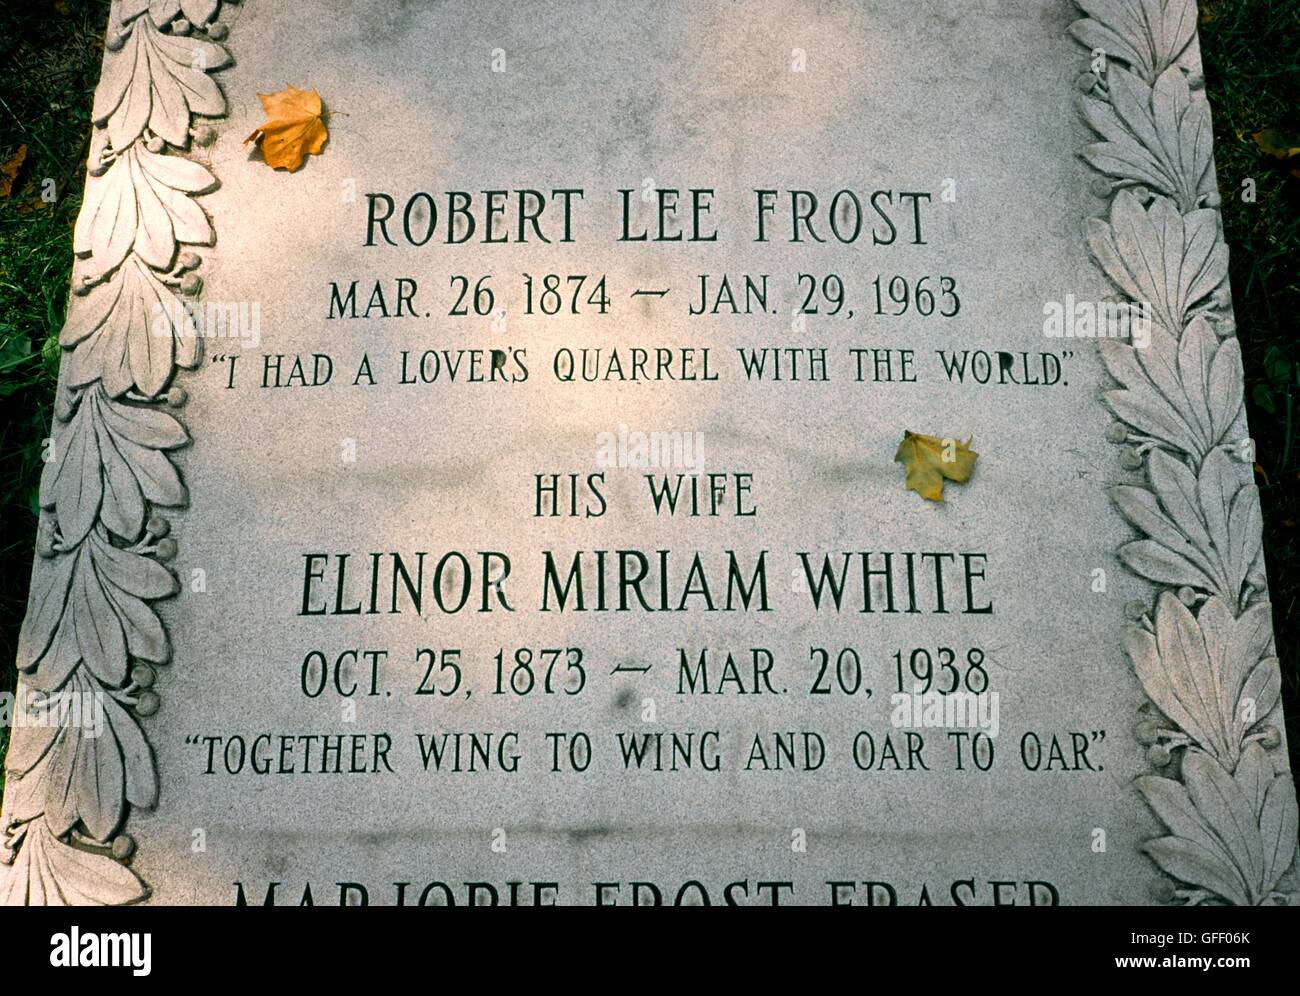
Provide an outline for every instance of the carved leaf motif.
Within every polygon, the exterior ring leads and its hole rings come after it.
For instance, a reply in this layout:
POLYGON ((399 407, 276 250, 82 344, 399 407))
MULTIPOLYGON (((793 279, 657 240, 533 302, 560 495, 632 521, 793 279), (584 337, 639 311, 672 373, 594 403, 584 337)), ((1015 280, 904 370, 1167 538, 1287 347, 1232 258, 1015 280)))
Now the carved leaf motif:
POLYGON ((91 255, 89 270, 92 279, 100 279, 118 267, 133 249, 143 263, 159 270, 170 270, 178 244, 210 245, 214 234, 205 213, 187 194, 201 194, 215 188, 216 180, 204 166, 183 157, 154 154, 136 143, 116 158, 105 174, 88 180, 86 197, 74 229, 74 251, 81 256, 91 255))
POLYGON ((1178 60, 1193 38, 1197 19, 1195 0, 1077 0, 1079 7, 1090 17, 1075 22, 1070 29, 1075 38, 1091 50, 1102 49, 1109 59, 1120 59, 1150 83, 1178 60))
POLYGON ((1265 751, 1255 742, 1245 748, 1235 777, 1207 753, 1193 749, 1186 751, 1181 768, 1185 784, 1166 778, 1145 775, 1137 780, 1138 788, 1173 835, 1149 842, 1143 848, 1169 875, 1238 905, 1265 903, 1293 858, 1298 819, 1297 807, 1285 775, 1275 775, 1265 751))
POLYGON ((1195 888, 1187 901, 1264 902, 1294 859, 1298 818, 1289 778, 1275 773, 1253 731, 1277 705, 1280 680, 1263 592, 1246 583, 1260 550, 1259 506, 1246 467, 1229 459, 1223 448, 1245 437, 1240 354, 1235 339, 1219 343, 1204 315, 1226 309, 1226 251, 1215 210, 1202 210, 1214 188, 1209 109, 1203 94, 1193 94, 1180 65, 1194 37, 1197 12, 1194 0, 1075 0, 1089 17, 1072 25, 1073 36, 1108 59, 1103 84, 1080 102, 1082 116, 1102 140, 1084 149, 1083 158, 1122 188, 1146 186, 1156 192, 1149 210, 1126 188, 1116 194, 1108 220, 1089 219, 1089 244, 1100 267, 1131 302, 1150 304, 1155 322, 1146 349, 1102 339, 1101 356, 1122 389, 1108 392, 1107 402, 1148 457, 1151 488, 1116 488, 1115 503, 1146 538, 1124 546, 1120 554, 1131 570, 1162 584, 1191 586, 1212 593, 1196 616, 1168 591, 1158 597, 1153 632, 1135 628, 1127 644, 1135 669, 1151 701, 1201 748, 1185 751, 1179 780, 1155 777, 1138 779, 1141 792, 1172 833, 1144 846, 1163 871, 1195 888))
POLYGON ((1137 573, 1152 580, 1176 586, 1186 585, 1216 594, 1235 607, 1243 604, 1246 584, 1261 547, 1257 491, 1223 450, 1214 450, 1204 462, 1198 475, 1176 458, 1154 450, 1148 464, 1153 493, 1141 487, 1122 485, 1110 491, 1121 513, 1148 538, 1129 542, 1119 549, 1120 559, 1137 573))
POLYGON ((149 9, 150 0, 120 0, 118 7, 118 13, 119 23, 125 24, 134 19, 149 9))
MULTIPOLYGON (((29 820, 43 817, 45 790, 44 780, 36 775, 20 778, 6 766, 6 776, 3 805, 0 809, 0 882, 3 882, 4 866, 13 864, 16 850, 21 844, 25 831, 24 824, 29 820)), ((23 731, 15 729, 11 734, 11 745, 16 742, 23 731)), ((25 685, 20 676, 18 686, 20 695, 25 685)))
POLYGON ((155 24, 161 27, 177 16, 180 10, 179 0, 150 0, 149 4, 150 16, 155 24))
POLYGON ((60 336, 61 346, 75 347, 68 361, 66 381, 73 388, 101 379, 108 394, 117 397, 134 387, 149 398, 158 394, 169 382, 175 365, 189 369, 198 364, 200 339, 196 325, 183 299, 133 256, 106 280, 92 288, 84 297, 73 297, 69 318, 60 336))
MULTIPOLYGON (((106 841, 120 823, 125 807, 124 791, 125 775, 121 754, 115 738, 109 730, 100 731, 105 735, 94 736, 68 718, 54 722, 58 732, 53 742, 44 774, 48 784, 45 817, 51 831, 58 837, 81 824, 94 840, 106 841)), ((83 701, 90 701, 96 685, 85 677, 84 670, 77 670, 65 690, 83 701)))
POLYGON ((180 6, 187 19, 197 25, 202 25, 209 21, 215 14, 219 4, 219 0, 180 0, 180 6))
POLYGON ((158 802, 159 785, 156 765, 152 750, 136 718, 121 705, 113 695, 104 696, 106 727, 112 732, 122 756, 125 780, 123 790, 127 802, 134 806, 153 808, 158 802))
POLYGON ((1174 878, 1203 889, 1234 905, 1250 905, 1248 887, 1225 847, 1198 813, 1185 788, 1176 780, 1153 776, 1143 776, 1137 779, 1138 787, 1153 810, 1176 833, 1146 842, 1142 848, 1159 866, 1174 878))
POLYGON ((194 24, 202 25, 212 18, 218 8, 218 0, 135 0, 142 9, 147 5, 154 23, 161 27, 181 13, 194 24))
MULTIPOLYGON (((146 128, 175 147, 186 147, 191 115, 218 116, 225 113, 225 102, 219 87, 206 73, 229 63, 229 53, 220 45, 201 39, 162 34, 146 19, 133 25, 119 52, 106 51, 100 86, 96 92, 91 116, 95 124, 105 126, 112 147, 121 151, 139 139, 146 128)), ((124 12, 123 23, 138 16, 138 9, 133 13, 124 12)), ((172 16, 179 12, 174 2, 172 16)))
POLYGON ((163 452, 187 443, 188 438, 178 422, 171 416, 164 412, 121 403, 100 395, 95 402, 100 418, 98 429, 106 459, 120 460, 135 478, 144 498, 154 505, 166 507, 180 507, 187 503, 188 495, 179 475, 163 452))
POLYGON ((177 591, 173 574, 151 558, 113 546, 99 528, 70 556, 72 563, 60 619, 42 651, 29 661, 20 655, 20 668, 37 671, 30 680, 43 691, 59 690, 82 661, 96 679, 112 690, 125 684, 130 656, 161 663, 169 657, 169 644, 155 612, 146 601, 168 597, 177 591))
MULTIPOLYGON (((1300 821, 1295 794, 1289 779, 1284 774, 1268 779, 1266 791, 1259 809, 1259 826, 1264 852, 1266 889, 1273 889, 1295 859, 1297 835, 1300 831, 1300 821)), ((1263 749, 1256 748, 1262 755, 1263 749)))
POLYGON ((1218 758, 1225 758, 1235 749, 1227 741, 1219 721, 1222 714, 1218 688, 1211 671, 1203 637, 1193 614, 1172 594, 1164 591, 1157 602, 1154 633, 1139 627, 1130 628, 1125 648, 1144 689, 1158 708, 1181 729, 1218 758))
POLYGON ((1201 198, 1214 192, 1212 169, 1212 135, 1209 106, 1202 95, 1194 99, 1182 71, 1174 65, 1160 74, 1153 86, 1118 66, 1107 71, 1108 98, 1094 94, 1081 99, 1084 120, 1104 140, 1084 147, 1083 158, 1101 172, 1116 179, 1121 185, 1144 185, 1175 200, 1183 212, 1198 208, 1201 198))
POLYGON ((89 545, 83 545, 79 552, 62 626, 71 626, 85 665, 99 681, 111 687, 119 687, 125 682, 128 666, 125 633, 120 619, 106 595, 103 580, 95 569, 89 545))
POLYGON ((157 802, 157 775, 153 756, 135 719, 110 694, 105 694, 79 669, 65 688, 51 695, 28 697, 28 710, 35 722, 19 730, 6 761, 7 770, 21 779, 43 761, 48 763, 39 776, 46 781, 45 814, 52 831, 58 836, 79 825, 95 840, 107 841, 120 824, 127 803, 149 807, 157 802), (94 703, 104 709, 98 718, 90 711, 94 703))
POLYGON ((25 837, 12 867, 0 873, 0 904, 65 906, 82 905, 122 905, 137 902, 147 897, 148 889, 135 873, 112 858, 75 848, 58 840, 43 820, 38 819, 26 824, 25 837))
POLYGON ((1214 209, 1198 209, 1182 214, 1168 198, 1155 198, 1148 210, 1131 191, 1120 191, 1112 204, 1109 222, 1089 218, 1088 242, 1095 258, 1112 282, 1132 300, 1151 306, 1155 323, 1167 330, 1181 330, 1193 316, 1212 307, 1211 296, 1227 279, 1228 258, 1226 245, 1219 239, 1217 213, 1214 209))
MULTIPOLYGON (((1249 733, 1267 719, 1279 700, 1281 685, 1280 667, 1273 653, 1270 605, 1265 601, 1256 602, 1235 619, 1231 607, 1220 599, 1210 598, 1198 612, 1198 624, 1203 635, 1211 669, 1220 692, 1221 724, 1229 744, 1242 744, 1249 733)), ((1229 759, 1229 766, 1235 768, 1235 761, 1229 759)))
POLYGON ((71 583, 77 554, 73 551, 56 553, 52 558, 37 557, 35 561, 26 612, 20 632, 16 666, 23 671, 29 671, 48 653, 62 617, 71 583))
POLYGON ((1272 711, 1278 698, 1281 683, 1276 659, 1270 654, 1271 634, 1268 603, 1257 603, 1237 618, 1221 599, 1210 597, 1196 616, 1171 593, 1163 592, 1157 603, 1154 632, 1135 626, 1127 634, 1126 649, 1142 687, 1161 712, 1231 772, 1237 768, 1244 736, 1272 711), (1253 713, 1244 708, 1246 697, 1253 699, 1253 713))
POLYGON ((55 509, 61 535, 67 546, 76 546, 87 535, 97 519, 104 492, 98 434, 95 429, 93 399, 79 405, 71 420, 55 439, 53 450, 54 458, 45 466, 40 483, 40 502, 43 508, 55 509))
POLYGON ((136 688, 126 682, 133 660, 164 664, 171 655, 167 635, 149 602, 175 594, 177 582, 141 539, 150 506, 181 506, 187 494, 166 452, 188 441, 177 419, 160 409, 117 400, 133 389, 152 399, 169 385, 175 368, 198 363, 198 338, 170 274, 180 245, 210 245, 213 227, 192 197, 215 187, 214 176, 198 162, 148 151, 158 138, 178 148, 187 144, 191 115, 224 115, 225 97, 206 73, 229 63, 222 46, 183 34, 179 16, 202 28, 217 12, 219 0, 114 0, 101 82, 96 91, 90 161, 94 168, 74 233, 74 250, 84 261, 78 275, 89 294, 78 298, 60 340, 68 351, 56 396, 57 446, 42 481, 41 545, 17 652, 23 690, 89 697, 103 705, 104 728, 98 737, 60 714, 50 724, 16 730, 6 762, 9 771, 0 838, 0 892, 0 903, 123 904, 146 899, 148 887, 120 862, 69 843, 86 835, 106 843, 118 830, 130 806, 153 806, 159 785, 153 755, 132 710, 136 688))
POLYGON ((143 529, 146 500, 169 508, 186 504, 186 492, 177 472, 162 451, 184 444, 188 439, 176 420, 167 414, 113 401, 97 388, 86 393, 70 420, 56 438, 55 459, 48 464, 41 478, 40 505, 55 512, 64 545, 79 544, 97 520, 126 541, 135 541, 143 529))
MULTIPOLYGON (((23 778, 44 758, 62 733, 62 726, 56 721, 43 724, 32 723, 16 727, 5 760, 6 778, 23 778)), ((20 690, 26 697, 26 707, 29 715, 43 719, 57 715, 59 700, 51 693, 47 693, 24 686, 20 690), (47 700, 41 699, 46 695, 52 696, 47 700)), ((34 785, 37 779, 29 779, 24 784, 34 785)))
POLYGON ((94 559, 97 575, 103 584, 105 593, 123 626, 129 652, 132 657, 154 663, 164 663, 170 658, 170 645, 160 621, 148 602, 169 597, 177 592, 177 582, 171 572, 153 559, 112 545, 101 534, 92 534, 89 547, 94 559))
POLYGON ((102 465, 102 477, 104 485, 104 498, 101 505, 100 517, 104 526, 113 533, 129 541, 135 541, 142 532, 145 519, 145 504, 143 491, 131 465, 114 445, 110 432, 101 421, 96 426, 102 465))
MULTIPOLYGON (((231 64, 230 54, 224 46, 198 37, 150 32, 151 57, 157 55, 158 61, 174 79, 183 92, 190 114, 211 117, 223 116, 226 112, 226 103, 219 86, 206 74, 231 64)), ((216 0, 211 0, 212 10, 216 10, 216 0)), ((193 23, 200 23, 191 16, 193 23)))
POLYGON ((1105 367, 1123 388, 1106 392, 1105 400, 1117 417, 1145 436, 1173 451, 1188 454, 1198 465, 1217 448, 1246 438, 1240 346, 1234 337, 1219 342, 1203 316, 1196 317, 1186 328, 1180 341, 1160 325, 1152 325, 1149 345, 1140 348, 1116 339, 1098 340, 1105 367))

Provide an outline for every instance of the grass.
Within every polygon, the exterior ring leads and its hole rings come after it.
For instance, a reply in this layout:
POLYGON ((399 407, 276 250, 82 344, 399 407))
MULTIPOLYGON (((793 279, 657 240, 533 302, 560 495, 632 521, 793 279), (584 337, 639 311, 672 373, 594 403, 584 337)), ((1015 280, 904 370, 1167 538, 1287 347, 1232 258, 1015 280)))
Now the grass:
POLYGON ((1262 154, 1251 135, 1268 127, 1300 132, 1300 5, 1293 0, 1216 0, 1201 3, 1200 34, 1208 95, 1213 113, 1216 156, 1224 226, 1231 254, 1230 279, 1246 378, 1248 419, 1256 447, 1256 476, 1263 508, 1265 556, 1281 670, 1292 774, 1300 774, 1300 178, 1289 171, 1300 168, 1300 158, 1285 164, 1262 154), (1255 201, 1243 200, 1243 181, 1254 180, 1255 201))
MULTIPOLYGON (((78 210, 90 132, 89 110, 102 56, 100 41, 108 10, 107 0, 44 2, 0 0, 0 163, 7 162, 22 145, 28 152, 9 196, 0 200, 0 691, 13 689, 17 638, 26 603, 36 529, 37 491, 42 462, 42 441, 50 435, 51 408, 58 367, 57 336, 62 325, 72 264, 71 230, 78 210)), ((7 729, 0 728, 0 757, 7 746, 7 729)))
MULTIPOLYGON (((1300 132, 1300 6, 1293 0, 1202 0, 1201 42, 1214 124, 1224 223, 1232 252, 1231 281, 1246 373, 1249 419, 1257 445, 1257 474, 1264 511, 1265 551, 1284 686, 1293 773, 1300 772, 1300 475, 1300 180, 1260 152, 1250 135, 1269 126, 1300 132), (1242 180, 1254 180, 1255 201, 1242 200, 1242 180)), ((57 337, 63 318, 72 260, 71 229, 78 209, 90 128, 89 109, 101 58, 100 40, 109 0, 0 0, 0 164, 25 144, 29 154, 11 197, 0 198, 0 690, 13 688, 17 637, 25 607, 36 522, 36 494, 57 369, 57 337), (53 181, 53 200, 40 198, 53 181)), ((0 728, 0 757, 7 733, 0 728)))

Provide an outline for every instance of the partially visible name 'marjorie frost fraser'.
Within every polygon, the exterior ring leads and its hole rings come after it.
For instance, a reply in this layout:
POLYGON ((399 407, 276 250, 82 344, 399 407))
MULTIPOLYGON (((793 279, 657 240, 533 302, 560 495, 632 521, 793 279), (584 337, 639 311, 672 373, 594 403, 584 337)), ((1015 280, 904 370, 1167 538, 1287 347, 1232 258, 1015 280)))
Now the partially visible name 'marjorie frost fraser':
POLYGON ((381 885, 356 881, 321 883, 267 883, 256 888, 237 881, 234 905, 445 906, 534 906, 575 904, 601 906, 771 906, 792 905, 869 906, 926 905, 1059 906, 1060 896, 1051 882, 1013 879, 981 881, 971 878, 904 885, 866 878, 825 881, 816 896, 799 896, 794 881, 757 878, 714 883, 704 875, 673 884, 640 879, 589 882, 579 896, 564 896, 559 882, 535 881, 399 881, 381 885))

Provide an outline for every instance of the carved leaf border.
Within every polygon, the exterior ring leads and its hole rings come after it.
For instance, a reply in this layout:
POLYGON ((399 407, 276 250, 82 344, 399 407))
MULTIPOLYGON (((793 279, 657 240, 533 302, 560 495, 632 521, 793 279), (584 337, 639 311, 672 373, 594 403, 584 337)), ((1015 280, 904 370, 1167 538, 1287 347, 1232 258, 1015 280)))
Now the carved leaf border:
POLYGON ((189 441, 183 426, 170 411, 186 401, 176 373, 199 363, 199 337, 187 310, 200 292, 199 256, 186 246, 210 246, 215 240, 211 222, 194 198, 217 186, 210 171, 182 153, 215 137, 198 119, 224 116, 226 100, 210 73, 230 64, 218 0, 114 0, 109 13, 104 62, 92 109, 93 129, 85 196, 75 229, 73 295, 60 341, 64 349, 50 456, 42 476, 36 562, 18 650, 18 706, 27 722, 14 724, 6 765, 6 788, 0 815, 0 904, 130 904, 148 899, 149 887, 130 867, 136 843, 124 830, 132 808, 155 806, 159 791, 156 761, 140 720, 157 712, 156 668, 170 661, 170 641, 152 603, 176 594, 179 586, 167 564, 177 552, 162 510, 186 505, 187 491, 169 454, 189 441))
MULTIPOLYGON (((0 826, 0 903, 123 904, 147 899, 150 888, 128 867, 135 845, 123 829, 131 808, 156 804, 157 769, 139 720, 158 710, 154 668, 171 657, 167 636, 150 602, 176 593, 167 521, 155 509, 185 505, 185 489, 167 453, 188 441, 182 425, 160 406, 184 404, 175 371, 198 364, 197 338, 181 319, 157 328, 156 315, 179 316, 200 287, 197 256, 180 246, 212 244, 212 225, 192 197, 216 186, 206 168, 177 154, 190 146, 193 117, 224 115, 224 98, 208 73, 229 63, 216 0, 113 0, 101 83, 96 91, 90 176, 74 239, 79 280, 61 342, 67 353, 56 406, 54 456, 43 475, 37 561, 19 648, 20 691, 41 709, 56 710, 61 692, 102 702, 104 729, 94 738, 64 715, 13 730, 0 826)), ((1127 66, 1081 77, 1081 114, 1100 139, 1082 153, 1116 193, 1106 219, 1090 219, 1089 244, 1101 269, 1126 297, 1152 305, 1158 323, 1146 350, 1105 340, 1102 357, 1121 388, 1106 394, 1130 462, 1146 466, 1148 485, 1115 488, 1116 506, 1145 538, 1126 544, 1120 556, 1132 571, 1163 586, 1153 611, 1138 605, 1127 652, 1152 706, 1137 731, 1153 765, 1174 776, 1143 776, 1137 786, 1169 832, 1143 848, 1176 885, 1165 892, 1184 902, 1262 903, 1286 898, 1277 888, 1296 855, 1297 811, 1275 718, 1279 681, 1260 560, 1258 502, 1248 467, 1227 452, 1245 442, 1241 366, 1227 299, 1226 247, 1219 229, 1207 101, 1184 61, 1195 35, 1195 0, 1076 0, 1086 15, 1070 28, 1076 39, 1127 66)))
POLYGON ((1145 469, 1145 483, 1113 487, 1111 499, 1140 536, 1118 550, 1125 567, 1159 586, 1154 608, 1133 602, 1125 650, 1149 702, 1136 732, 1152 766, 1168 774, 1139 776, 1136 786, 1169 833, 1142 846, 1164 875, 1155 892, 1165 901, 1246 905, 1286 903, 1295 886, 1282 884, 1296 860, 1299 815, 1285 751, 1281 751, 1280 680, 1262 563, 1260 514, 1243 406, 1243 371, 1231 313, 1224 241, 1215 189, 1210 113, 1193 47, 1197 17, 1196 0, 1074 0, 1085 14, 1069 32, 1092 51, 1092 70, 1079 77, 1081 118, 1099 138, 1080 154, 1097 173, 1093 192, 1110 199, 1106 218, 1088 218, 1087 240, 1095 262, 1126 300, 1151 306, 1151 341, 1143 348, 1113 339, 1100 340, 1102 360, 1119 387, 1104 394, 1116 421, 1107 438, 1127 446, 1122 461, 1129 470, 1145 469))

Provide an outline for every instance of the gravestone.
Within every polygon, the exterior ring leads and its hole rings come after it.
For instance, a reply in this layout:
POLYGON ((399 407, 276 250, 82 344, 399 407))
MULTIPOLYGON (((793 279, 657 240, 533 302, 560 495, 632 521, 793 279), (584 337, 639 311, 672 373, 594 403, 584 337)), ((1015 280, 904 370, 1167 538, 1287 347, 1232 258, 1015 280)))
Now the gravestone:
POLYGON ((1212 148, 1192 0, 749 3, 374 4, 116 0, 110 14, 27 618, 4 791, 0 894, 7 903, 305 904, 1263 904, 1295 897, 1296 803, 1287 752, 1212 148), (329 140, 296 170, 271 169, 259 96, 292 85, 322 95, 329 140))

